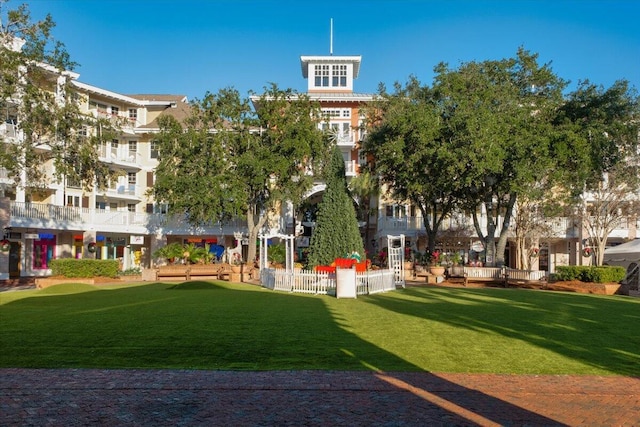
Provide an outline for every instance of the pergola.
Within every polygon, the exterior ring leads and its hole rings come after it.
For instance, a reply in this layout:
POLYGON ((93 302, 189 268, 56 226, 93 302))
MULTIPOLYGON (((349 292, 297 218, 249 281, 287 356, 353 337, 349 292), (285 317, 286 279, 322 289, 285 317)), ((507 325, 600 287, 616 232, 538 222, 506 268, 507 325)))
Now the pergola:
POLYGON ((260 244, 259 267, 261 271, 267 266, 268 258, 268 243, 269 239, 278 238, 284 241, 286 250, 285 253, 285 268, 287 272, 293 272, 294 264, 294 243, 295 235, 286 235, 277 233, 277 234, 260 235, 260 244))

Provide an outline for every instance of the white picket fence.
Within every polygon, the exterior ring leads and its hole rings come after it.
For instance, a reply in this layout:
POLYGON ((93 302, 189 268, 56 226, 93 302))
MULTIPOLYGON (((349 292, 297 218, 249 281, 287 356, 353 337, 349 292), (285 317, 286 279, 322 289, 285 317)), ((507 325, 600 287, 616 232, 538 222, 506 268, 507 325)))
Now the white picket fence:
POLYGON ((485 267, 453 266, 449 268, 449 275, 453 277, 465 277, 469 280, 477 279, 492 280, 498 281, 507 279, 510 281, 545 281, 547 273, 545 271, 537 270, 522 270, 507 268, 485 267))
MULTIPOLYGON (((336 275, 332 273, 301 270, 288 271, 284 269, 269 269, 263 269, 260 274, 262 286, 269 289, 281 291, 303 293, 336 295, 336 275)), ((364 295, 390 291, 396 289, 394 271, 384 269, 356 273, 356 295, 364 295)))

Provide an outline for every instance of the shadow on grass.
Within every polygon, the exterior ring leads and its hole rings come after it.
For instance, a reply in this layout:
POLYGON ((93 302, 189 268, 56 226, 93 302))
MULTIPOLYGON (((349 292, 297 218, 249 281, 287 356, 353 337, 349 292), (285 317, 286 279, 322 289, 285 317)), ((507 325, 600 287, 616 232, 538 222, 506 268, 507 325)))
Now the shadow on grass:
POLYGON ((395 313, 450 325, 461 331, 481 331, 484 335, 493 334, 524 342, 594 367, 605 372, 630 376, 640 376, 640 337, 634 332, 636 325, 640 324, 640 301, 631 298, 575 294, 570 294, 508 289, 470 289, 408 288, 389 298, 374 296, 363 298, 366 302, 395 313))
MULTIPOLYGON (((487 424, 491 422, 503 424, 515 419, 537 425, 552 425, 554 421, 495 397, 458 385, 436 375, 426 373, 412 384, 399 371, 421 371, 418 367, 348 331, 345 327, 349 320, 336 318, 327 307, 330 297, 287 294, 269 291, 254 286, 199 281, 187 283, 159 283, 141 286, 97 289, 93 287, 84 288, 84 292, 73 286, 31 292, 29 296, 0 306, 2 325, 0 332, 0 367, 63 368, 175 368, 221 370, 374 370, 380 385, 373 388, 366 405, 385 405, 385 394, 375 391, 389 386, 403 391, 395 409, 409 406, 425 421, 439 421, 454 425, 487 424)), ((391 310, 400 310, 418 315, 417 301, 404 302, 381 298, 368 301, 391 310)), ((360 395, 345 395, 343 405, 353 405, 353 412, 361 411, 363 407, 360 395)), ((27 387, 30 380, 22 378, 15 387, 27 387)), ((388 418, 388 422, 398 423, 400 418, 388 418)), ((355 302, 340 300, 346 304, 355 302)))

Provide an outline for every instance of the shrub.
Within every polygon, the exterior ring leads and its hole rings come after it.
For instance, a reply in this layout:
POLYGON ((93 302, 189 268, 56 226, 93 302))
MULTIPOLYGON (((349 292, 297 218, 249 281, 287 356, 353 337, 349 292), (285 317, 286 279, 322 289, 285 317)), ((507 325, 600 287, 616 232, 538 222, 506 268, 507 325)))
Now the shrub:
POLYGON ((603 283, 618 282, 624 279, 626 272, 624 268, 619 266, 604 266, 600 267, 588 266, 558 266, 554 276, 556 280, 579 280, 585 282, 603 283))
POLYGON ((268 258, 271 262, 280 264, 284 264, 286 259, 286 247, 283 243, 276 244, 269 246, 268 251, 268 258))
POLYGON ((53 275, 57 276, 61 276, 69 278, 92 277, 117 277, 119 270, 119 260, 113 260, 79 259, 67 258, 69 259, 57 259, 51 260, 50 265, 53 275))

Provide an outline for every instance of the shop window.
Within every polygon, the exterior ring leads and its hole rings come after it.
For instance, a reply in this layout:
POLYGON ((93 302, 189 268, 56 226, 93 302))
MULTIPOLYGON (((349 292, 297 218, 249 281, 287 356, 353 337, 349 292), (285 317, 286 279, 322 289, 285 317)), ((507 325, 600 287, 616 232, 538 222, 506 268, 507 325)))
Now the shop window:
POLYGON ((50 260, 55 258, 56 235, 45 234, 47 235, 40 235, 40 239, 34 240, 33 245, 32 270, 39 270, 48 269, 50 260))

